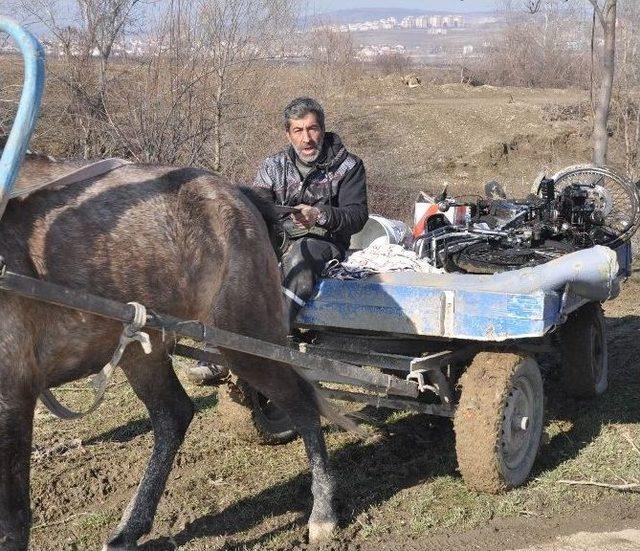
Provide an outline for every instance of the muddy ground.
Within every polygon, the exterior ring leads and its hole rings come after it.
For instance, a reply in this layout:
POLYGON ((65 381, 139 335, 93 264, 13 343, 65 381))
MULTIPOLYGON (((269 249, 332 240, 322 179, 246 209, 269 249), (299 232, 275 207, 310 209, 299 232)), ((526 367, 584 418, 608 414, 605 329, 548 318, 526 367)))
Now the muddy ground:
MULTIPOLYGON (((610 483, 638 482, 640 465, 640 324, 639 283, 632 279, 624 287, 621 296, 606 305, 611 377, 609 393, 594 402, 578 402, 564 397, 553 374, 546 377, 547 419, 545 442, 528 485, 495 497, 467 490, 457 470, 452 425, 447 421, 419 415, 378 412, 382 433, 365 440, 328 428, 326 434, 340 489, 341 530, 331 547, 344 550, 403 549, 516 549, 555 541, 556 537, 583 531, 614 531, 640 527, 638 495, 603 488, 567 486, 560 480, 593 480, 610 483)), ((418 188, 434 191, 447 181, 456 194, 478 191, 486 180, 497 176, 514 195, 526 191, 540 169, 548 173, 589 158, 588 127, 583 108, 584 92, 432 86, 409 90, 392 79, 372 79, 367 85, 355 84, 351 94, 321 98, 332 112, 330 120, 353 150, 364 158, 369 172, 374 210, 399 218, 411 218, 410 204, 418 188)), ((305 549, 305 519, 310 507, 309 478, 301 442, 270 448, 241 440, 232 423, 218 418, 216 389, 185 385, 198 410, 161 502, 152 533, 142 541, 142 549, 305 549)), ((36 416, 32 484, 34 517, 33 550, 98 549, 114 525, 137 483, 150 452, 152 437, 145 412, 119 373, 101 410, 84 420, 64 424, 40 409, 36 416)), ((61 396, 68 401, 82 401, 85 392, 77 387, 62 389, 61 396)), ((186 363, 178 360, 175 365, 180 373, 186 363)))

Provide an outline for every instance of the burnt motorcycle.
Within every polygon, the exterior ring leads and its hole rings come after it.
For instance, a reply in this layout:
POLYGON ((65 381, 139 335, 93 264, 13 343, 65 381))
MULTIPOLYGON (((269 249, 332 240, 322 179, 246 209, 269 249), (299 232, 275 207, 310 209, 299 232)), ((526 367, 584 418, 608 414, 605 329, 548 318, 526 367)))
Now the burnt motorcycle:
POLYGON ((614 249, 630 239, 640 225, 640 196, 634 182, 609 168, 582 165, 567 168, 549 178, 543 177, 536 183, 530 195, 523 199, 508 199, 499 184, 492 182, 485 185, 485 197, 449 198, 445 191, 437 200, 437 208, 421 221, 420 231, 414 233, 413 249, 420 258, 426 258, 436 267, 455 272, 488 274, 538 265, 571 252, 596 245, 606 245, 614 249), (464 207, 464 219, 453 224, 446 214, 451 209, 464 207))

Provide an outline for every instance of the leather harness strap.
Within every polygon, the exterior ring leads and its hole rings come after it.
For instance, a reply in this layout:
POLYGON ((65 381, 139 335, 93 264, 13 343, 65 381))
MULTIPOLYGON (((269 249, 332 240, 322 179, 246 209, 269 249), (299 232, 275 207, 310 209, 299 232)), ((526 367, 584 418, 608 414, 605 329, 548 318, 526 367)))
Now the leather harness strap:
POLYGON ((59 401, 50 389, 46 389, 40 394, 40 399, 44 406, 53 414, 61 419, 66 420, 78 419, 96 410, 103 400, 113 372, 118 365, 127 346, 131 343, 136 341, 140 343, 145 354, 151 353, 152 349, 149 335, 141 330, 147 322, 146 308, 141 304, 134 302, 127 303, 135 308, 134 321, 125 324, 118 345, 111 359, 102 369, 99 373, 91 377, 90 383, 94 394, 94 401, 85 411, 75 411, 68 408, 59 401))
POLYGON ((10 194, 10 198, 23 198, 41 189, 57 186, 63 186, 101 176, 113 170, 133 163, 127 160, 116 158, 107 158, 76 169, 53 180, 47 182, 30 185, 16 185, 10 194))

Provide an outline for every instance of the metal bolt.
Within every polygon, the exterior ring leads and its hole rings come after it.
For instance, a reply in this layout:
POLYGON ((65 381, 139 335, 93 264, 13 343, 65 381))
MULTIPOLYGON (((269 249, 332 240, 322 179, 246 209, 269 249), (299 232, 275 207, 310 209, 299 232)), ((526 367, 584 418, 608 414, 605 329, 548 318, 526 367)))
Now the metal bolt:
POLYGON ((528 430, 529 424, 529 417, 525 416, 521 417, 514 417, 512 424, 513 427, 518 429, 524 431, 528 430))

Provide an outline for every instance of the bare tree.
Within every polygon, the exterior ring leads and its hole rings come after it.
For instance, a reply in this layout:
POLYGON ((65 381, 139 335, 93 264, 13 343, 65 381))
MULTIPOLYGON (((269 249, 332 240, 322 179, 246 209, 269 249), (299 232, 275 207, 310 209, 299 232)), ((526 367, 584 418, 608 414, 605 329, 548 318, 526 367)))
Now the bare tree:
POLYGON ((609 136, 607 128, 610 110, 614 78, 615 62, 615 44, 616 36, 617 0, 606 0, 602 9, 598 4, 597 0, 590 0, 594 8, 603 31, 604 38, 600 90, 594 118, 593 133, 593 162, 597 165, 602 165, 606 163, 609 136))
POLYGON ((208 101, 208 95, 213 84, 211 78, 214 69, 210 65, 198 25, 198 13, 192 3, 182 0, 170 0, 154 22, 149 22, 147 32, 148 52, 123 68, 120 79, 112 85, 106 111, 108 119, 108 128, 125 150, 127 155, 141 162, 177 164, 196 164, 204 155, 203 151, 210 138, 213 127, 208 101))
POLYGON ((561 0, 550 0, 540 6, 537 17, 523 16, 522 4, 509 1, 503 3, 503 14, 506 24, 489 49, 481 62, 476 64, 474 73, 482 81, 491 81, 499 85, 510 85, 534 87, 563 87, 568 82, 586 84, 588 80, 584 75, 588 72, 586 55, 576 47, 586 27, 586 23, 580 24, 584 18, 584 13, 577 8, 575 4, 568 4, 561 0))
POLYGON ((75 0, 69 2, 58 0, 14 0, 15 6, 27 19, 45 27, 64 61, 50 66, 49 75, 64 83, 69 93, 69 110, 81 128, 84 136, 83 153, 85 157, 103 154, 107 145, 97 136, 102 136, 100 127, 106 119, 106 106, 110 76, 110 62, 116 42, 123 38, 126 28, 134 19, 135 9, 144 0, 75 0))
MULTIPOLYGON (((593 130, 593 162, 597 165, 602 165, 606 163, 609 136, 607 126, 610 113, 615 69, 615 53, 617 10, 617 0, 588 0, 593 7, 595 18, 598 22, 603 33, 603 45, 601 61, 601 76, 600 85, 594 117, 593 130)), ((537 13, 545 0, 525 0, 526 6, 531 13, 537 13)))
POLYGON ((48 88, 56 93, 48 95, 50 108, 44 115, 50 119, 56 116, 67 130, 63 150, 57 153, 86 156, 122 155, 142 161, 201 165, 217 171, 230 171, 239 159, 246 159, 255 145, 264 119, 265 101, 272 96, 278 70, 284 65, 285 43, 294 35, 298 12, 296 0, 164 0, 157 2, 144 21, 144 52, 129 56, 116 47, 128 37, 142 5, 153 0, 73 0, 74 11, 71 25, 58 18, 63 0, 15 0, 30 20, 46 26, 59 55, 50 62, 48 88))
POLYGON ((613 122, 617 133, 623 137, 625 160, 625 169, 632 177, 637 178, 640 173, 640 61, 638 55, 640 51, 640 37, 637 32, 640 21, 640 5, 635 2, 621 3, 618 15, 619 21, 617 35, 616 64, 618 68, 612 103, 613 122))
MULTIPOLYGON (((248 80, 253 82, 251 87, 256 93, 259 88, 259 83, 255 81, 257 73, 254 69, 261 65, 276 64, 283 50, 284 41, 293 33, 297 13, 294 0, 204 0, 201 5, 200 18, 205 44, 210 56, 213 69, 214 85, 211 91, 211 100, 213 109, 214 123, 212 168, 217 171, 222 170, 223 127, 226 122, 225 116, 230 118, 233 111, 239 101, 234 96, 240 90, 245 88, 248 80)), ((236 113, 236 118, 249 115, 236 113)))
POLYGON ((373 63, 376 69, 384 75, 399 74, 404 74, 412 67, 412 59, 404 53, 398 52, 393 52, 380 55, 375 58, 374 59, 373 63))
POLYGON ((285 43, 293 33, 296 15, 295 5, 289 0, 199 0, 171 0, 160 14, 149 35, 150 52, 130 67, 128 75, 113 86, 108 111, 111 128, 130 156, 145 162, 157 162, 196 165, 233 175, 251 160, 266 124, 265 103, 271 106, 282 98, 273 98, 273 90, 278 83, 278 74, 284 62, 285 43))
POLYGON ((356 72, 356 54, 351 33, 336 30, 330 25, 321 25, 312 29, 305 37, 305 43, 308 39, 308 52, 313 66, 316 72, 318 82, 326 83, 337 82, 342 83, 352 81, 356 72))

